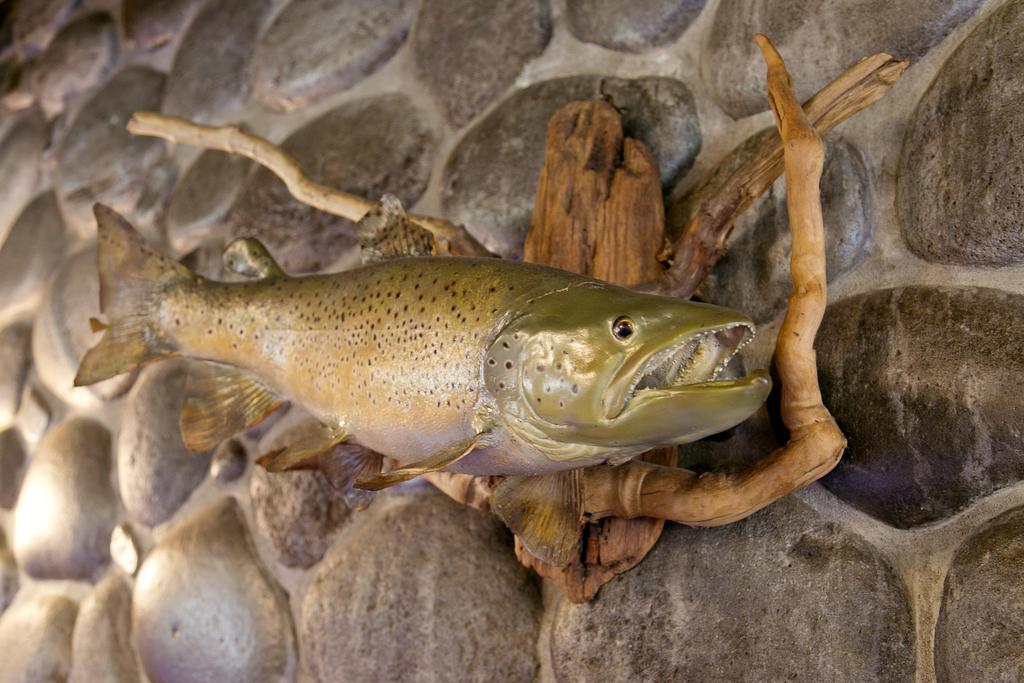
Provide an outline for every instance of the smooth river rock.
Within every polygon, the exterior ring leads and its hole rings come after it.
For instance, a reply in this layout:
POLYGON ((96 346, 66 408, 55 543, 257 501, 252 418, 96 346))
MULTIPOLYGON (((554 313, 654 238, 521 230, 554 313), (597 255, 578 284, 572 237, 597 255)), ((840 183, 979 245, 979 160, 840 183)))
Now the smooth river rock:
MULTIPOLYGON (((423 116, 404 95, 391 94, 344 103, 294 132, 281 145, 314 181, 376 201, 385 193, 395 194, 406 207, 411 207, 425 190, 432 168, 436 137, 423 116)), ((293 199, 282 182, 261 167, 251 175, 242 193, 226 218, 231 237, 250 236, 260 238, 287 272, 311 272, 327 266, 353 247, 352 233, 355 226, 349 221, 314 209, 293 199)))
POLYGON ((182 441, 179 419, 184 399, 188 365, 186 361, 164 361, 148 367, 141 373, 138 381, 126 398, 117 445, 118 480, 124 507, 133 520, 149 526, 160 524, 171 517, 206 476, 210 461, 209 453, 194 453, 188 450, 182 441))
POLYGON ((132 589, 120 574, 112 571, 98 584, 90 595, 81 603, 72 639, 72 666, 68 683, 137 683, 140 679, 131 640, 131 609, 132 589))
POLYGON ((82 358, 88 349, 97 343, 102 336, 91 332, 89 317, 99 317, 99 288, 95 247, 90 247, 68 257, 51 281, 37 312, 33 329, 32 342, 33 356, 36 372, 47 389, 68 404, 84 407, 93 407, 101 401, 119 397, 130 387, 134 377, 133 372, 117 376, 88 387, 73 387, 73 381, 82 358))
POLYGON ((40 106, 49 119, 61 113, 72 99, 100 83, 112 71, 118 56, 118 38, 116 21, 107 13, 94 13, 68 24, 56 37, 45 52, 31 67, 30 85, 40 106))
POLYGON ((166 232, 169 243, 179 253, 188 253, 212 237, 222 236, 226 229, 223 219, 233 204, 245 181, 255 167, 254 163, 240 156, 215 150, 207 150, 201 154, 188 169, 170 196, 166 217, 166 232))
POLYGON ((844 501, 891 525, 904 529, 946 518, 993 491, 1024 479, 1021 445, 1024 440, 1024 357, 1020 352, 1020 339, 1024 338, 1024 296, 986 288, 908 287, 870 292, 833 303, 827 310, 816 345, 823 398, 850 442, 837 468, 822 480, 825 486, 844 501))
POLYGON ((119 72, 89 99, 76 114, 58 149, 55 186, 68 226, 83 237, 96 233, 92 206, 97 202, 106 204, 129 219, 139 229, 152 237, 156 234, 152 225, 161 211, 174 182, 176 171, 167 154, 165 141, 152 137, 130 135, 125 127, 132 114, 139 110, 159 110, 164 84, 164 75, 142 66, 133 66, 119 72))
POLYGON ((124 0, 122 7, 122 20, 127 41, 133 48, 146 51, 158 48, 174 39, 184 27, 202 0, 124 0))
POLYGON ((16 502, 26 458, 25 450, 17 430, 13 428, 8 428, 0 433, 0 508, 9 509, 13 508, 16 502))
POLYGON ((894 2, 886 0, 747 0, 719 3, 705 38, 701 63, 701 76, 720 106, 731 116, 739 118, 768 109, 764 64, 752 37, 759 32, 769 36, 784 57, 801 101, 813 94, 862 57, 883 51, 898 57, 916 61, 972 15, 983 0, 921 0, 914 2, 894 2))
POLYGON ((19 578, 18 569, 11 551, 6 545, 6 540, 1 529, 0 532, 0 617, 13 602, 19 588, 19 578))
POLYGON ((813 510, 791 496, 743 521, 717 528, 696 529, 668 524, 660 541, 639 566, 604 586, 594 602, 578 605, 562 600, 554 616, 550 645, 555 676, 558 681, 598 680, 807 681, 914 681, 914 628, 906 591, 897 575, 863 539, 819 517, 813 510))
POLYGON ((496 517, 458 505, 440 493, 426 488, 379 501, 359 515, 319 566, 302 602, 299 632, 304 667, 315 681, 445 680, 532 681, 537 673, 536 644, 541 597, 533 580, 514 558, 511 537, 496 517))
POLYGON ((445 165, 442 192, 442 206, 445 217, 462 224, 488 248, 506 257, 521 257, 523 241, 530 222, 539 174, 543 164, 548 121, 559 108, 572 101, 596 98, 609 100, 622 113, 624 133, 643 142, 651 152, 660 171, 663 187, 669 188, 691 167, 701 146, 702 138, 695 104, 689 89, 679 80, 655 77, 630 80, 592 76, 578 76, 541 82, 514 93, 464 135, 445 165))
POLYGON ((650 48, 669 44, 677 39, 699 15, 705 4, 705 0, 633 0, 629 3, 623 3, 619 0, 568 0, 566 7, 566 16, 570 30, 581 41, 597 44, 610 49, 631 52, 639 52, 650 48))
POLYGON ((466 124, 511 85, 526 63, 541 54, 551 37, 551 18, 547 0, 509 0, 493 3, 470 0, 423 0, 412 40, 419 77, 438 100, 455 129, 466 124))
POLYGON ((37 303, 50 276, 64 258, 66 232, 55 196, 50 190, 39 195, 24 208, 0 247, 0 312, 5 314, 16 309, 30 309, 37 303))
POLYGON ((23 55, 31 55, 37 53, 46 47, 80 4, 82 0, 23 0, 11 3, 10 22, 14 44, 23 55))
POLYGON ((905 138, 898 179, 897 208, 904 235, 911 250, 925 260, 954 265, 992 267, 1024 265, 1024 192, 1021 188, 1021 160, 1024 156, 1024 117, 1019 110, 1024 93, 1024 46, 1019 38, 1024 29, 1024 3, 1009 2, 984 21, 964 41, 944 66, 921 100, 905 138))
POLYGON ((0 424, 5 425, 10 423, 18 410, 30 367, 30 353, 31 327, 25 323, 14 323, 0 330, 0 424))
POLYGON ((59 683, 67 679, 71 662, 71 640, 78 607, 74 602, 63 596, 43 594, 15 602, 0 620, 0 678, 0 683, 59 683))
POLYGON ((146 675, 154 683, 260 682, 273 683, 290 681, 295 664, 294 637, 286 595, 270 579, 256 557, 237 503, 226 497, 191 515, 157 544, 146 559, 137 578, 133 595, 133 625, 135 644, 146 675))
POLYGON ((109 540, 118 512, 117 500, 110 482, 111 440, 109 432, 100 424, 83 418, 72 418, 55 427, 40 442, 25 474, 15 509, 13 548, 19 566, 33 578, 91 580, 109 563, 109 540))
POLYGON ((254 97, 266 106, 283 111, 290 111, 317 102, 330 95, 348 89, 381 67, 399 50, 409 30, 416 5, 409 0, 359 0, 344 2, 329 0, 293 0, 274 19, 257 43, 250 70, 254 97))
POLYGON ((3 178, 3 191, 0 195, 0 242, 6 237, 16 219, 35 192, 40 173, 41 156, 48 142, 49 136, 45 122, 37 111, 33 110, 22 116, 15 125, 10 128, 0 143, 0 178, 3 178))
POLYGON ((1020 569, 1024 564, 1024 508, 1017 508, 994 519, 957 551, 945 581, 943 602, 935 634, 935 666, 937 679, 945 683, 972 683, 976 681, 1024 681, 1024 627, 1024 583, 1020 579, 1020 569))
MULTIPOLYGON (((790 265, 792 240, 786 204, 785 179, 781 177, 737 222, 726 253, 718 263, 703 287, 704 300, 740 310, 759 323, 769 321, 783 311, 792 288, 790 265)), ((826 145, 826 158, 820 185, 825 232, 827 277, 830 281, 851 270, 865 258, 877 220, 875 207, 872 172, 859 149, 839 136, 830 136, 826 145)))
POLYGON ((272 4, 270 0, 221 0, 206 3, 191 22, 180 43, 169 75, 162 107, 163 113, 182 117, 202 123, 218 124, 227 121, 231 114, 243 106, 249 94, 249 81, 247 71, 257 37, 272 4))

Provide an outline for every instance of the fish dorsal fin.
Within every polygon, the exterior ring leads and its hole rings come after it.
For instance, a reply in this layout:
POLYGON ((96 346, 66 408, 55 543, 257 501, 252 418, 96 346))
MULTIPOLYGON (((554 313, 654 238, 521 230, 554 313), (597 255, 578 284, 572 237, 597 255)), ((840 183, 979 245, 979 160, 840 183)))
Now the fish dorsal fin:
POLYGON ((315 468, 320 467, 320 458, 333 447, 347 439, 347 430, 338 426, 331 426, 318 422, 309 424, 296 439, 285 448, 265 454, 256 461, 272 473, 296 469, 315 468))
POLYGON ((410 221, 399 199, 391 194, 385 194, 379 202, 363 216, 357 225, 357 238, 361 247, 362 261, 367 264, 400 257, 427 256, 434 254, 434 242, 432 234, 410 221))
POLYGON ((512 476, 504 478, 492 493, 492 508, 532 555, 549 564, 556 566, 565 566, 579 550, 583 515, 582 494, 582 470, 577 469, 540 476, 512 476))
POLYGON ((185 445, 192 451, 201 452, 211 450, 225 439, 260 422, 284 402, 269 389, 244 371, 233 367, 209 362, 193 362, 190 366, 186 386, 186 396, 180 416, 181 429, 185 445))
POLYGON ((359 445, 350 443, 341 443, 321 453, 318 459, 318 467, 333 487, 341 492, 347 505, 354 510, 364 509, 373 497, 373 492, 353 487, 355 482, 359 478, 375 476, 381 472, 383 461, 383 455, 359 445))
POLYGON ((443 448, 427 458, 379 475, 357 479, 355 484, 357 488, 374 491, 404 482, 426 473, 443 469, 455 463, 475 450, 481 449, 493 445, 493 439, 490 432, 481 432, 467 439, 457 441, 443 448))
POLYGON ((226 247, 223 256, 223 262, 226 268, 238 274, 257 279, 273 279, 285 277, 287 275, 262 243, 256 238, 247 237, 235 240, 226 247))

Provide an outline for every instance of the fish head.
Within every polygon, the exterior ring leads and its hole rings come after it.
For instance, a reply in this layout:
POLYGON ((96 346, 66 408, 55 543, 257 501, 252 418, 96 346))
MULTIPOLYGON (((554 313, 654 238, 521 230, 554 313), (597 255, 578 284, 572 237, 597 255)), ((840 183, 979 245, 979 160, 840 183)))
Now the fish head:
POLYGON ((558 443, 614 448, 634 448, 686 443, 734 426, 756 411, 768 395, 772 382, 763 370, 737 378, 724 377, 725 366, 754 335, 754 325, 748 317, 726 308, 637 292, 597 282, 585 282, 532 299, 515 312, 484 354, 484 381, 501 409, 529 427, 528 431, 558 443))

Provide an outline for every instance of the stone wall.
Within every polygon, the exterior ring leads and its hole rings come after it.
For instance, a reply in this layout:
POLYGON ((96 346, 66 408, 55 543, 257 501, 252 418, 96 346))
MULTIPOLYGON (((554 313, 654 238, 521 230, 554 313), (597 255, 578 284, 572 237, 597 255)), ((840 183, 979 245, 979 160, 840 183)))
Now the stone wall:
MULTIPOLYGON (((1013 0, 634 0, 419 0, 17 0, 2 6, 0 155, 0 682, 19 681, 638 680, 1024 680, 1024 214, 1023 3, 1013 0), (485 244, 509 257, 521 253, 549 115, 572 98, 604 97, 621 110, 628 133, 650 145, 668 197, 681 201, 731 151, 771 124, 753 32, 771 35, 787 59, 801 95, 812 93, 859 56, 886 49, 915 63, 885 99, 831 133, 823 190, 829 245, 830 303, 818 344, 825 399, 849 437, 848 455, 825 480, 726 529, 669 528, 644 564, 607 584, 593 604, 571 605, 515 563, 510 536, 495 518, 458 506, 423 484, 380 495, 366 511, 353 513, 316 472, 268 476, 250 464, 255 455, 286 441, 297 411, 199 456, 186 451, 177 432, 185 365, 169 362, 89 388, 71 389, 71 378, 92 337, 86 320, 98 311, 91 204, 101 201, 128 215, 149 238, 214 276, 225 239, 256 234, 294 272, 347 268, 356 259, 346 222, 299 205, 269 173, 240 160, 127 135, 123 124, 135 109, 153 109, 210 122, 241 122, 287 148, 317 180, 372 198, 389 191, 417 210, 465 222, 485 244)), ((782 180, 746 214, 702 295, 749 311, 763 327, 746 363, 765 365, 785 302, 789 242, 782 180)), ((681 460, 695 467, 731 467, 761 456, 777 445, 771 421, 765 412, 724 436, 682 449, 681 460)), ((669 208, 674 228, 686 217, 683 201, 669 208)))

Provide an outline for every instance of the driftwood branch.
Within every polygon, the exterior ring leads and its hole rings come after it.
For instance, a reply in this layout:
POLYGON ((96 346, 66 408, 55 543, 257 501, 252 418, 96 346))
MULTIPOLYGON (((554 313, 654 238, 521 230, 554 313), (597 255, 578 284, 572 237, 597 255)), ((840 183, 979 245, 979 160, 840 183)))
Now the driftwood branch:
POLYGON ((756 37, 768 67, 769 96, 783 144, 789 218, 793 239, 791 266, 793 290, 777 342, 776 363, 782 386, 781 416, 791 435, 788 444, 739 474, 702 474, 635 461, 621 467, 598 467, 585 470, 585 508, 592 518, 654 516, 694 526, 720 525, 739 520, 824 475, 836 465, 846 445, 845 438, 823 404, 819 389, 813 343, 826 306, 825 253, 819 186, 824 150, 821 139, 796 99, 782 59, 766 37, 756 37))
MULTIPOLYGON (((357 222, 374 205, 374 201, 317 183, 306 175, 294 158, 267 140, 233 125, 214 127, 199 124, 183 119, 150 112, 135 112, 126 129, 132 134, 157 137, 173 142, 240 155, 252 160, 268 169, 284 182, 288 190, 298 201, 331 214, 357 222)), ((432 216, 411 215, 413 221, 433 234, 442 245, 456 254, 470 256, 494 256, 461 226, 432 216)))
MULTIPOLYGON (((671 266, 659 278, 644 286, 646 290, 683 298, 690 297, 726 250, 726 243, 736 218, 777 179, 783 169, 783 153, 782 142, 776 133, 764 139, 748 161, 731 174, 702 200, 680 236, 670 248, 659 256, 671 266)), ((823 135, 841 122, 874 103, 898 80, 910 63, 905 60, 896 60, 884 52, 861 60, 808 100, 802 108, 818 135, 823 135)))

